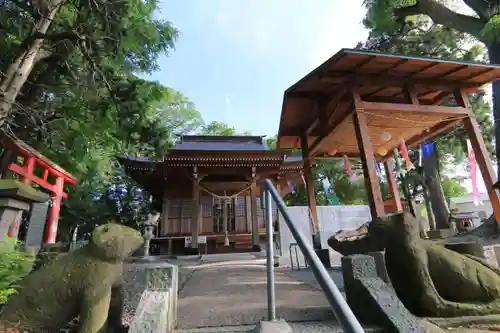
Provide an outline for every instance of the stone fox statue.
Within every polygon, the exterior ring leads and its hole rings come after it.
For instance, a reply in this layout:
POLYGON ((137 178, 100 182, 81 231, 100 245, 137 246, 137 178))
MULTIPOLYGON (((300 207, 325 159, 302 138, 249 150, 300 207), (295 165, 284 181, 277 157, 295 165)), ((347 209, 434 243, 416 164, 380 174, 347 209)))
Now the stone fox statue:
MULTIPOLYGON (((421 317, 454 317, 496 315, 500 314, 500 270, 490 266, 481 259, 470 255, 457 253, 431 241, 420 239, 418 221, 411 214, 401 213, 372 221, 364 235, 361 234, 357 237, 369 237, 375 244, 375 248, 384 248, 386 267, 393 287, 397 295, 404 305, 414 314, 421 317)), ((344 240, 329 239, 329 243, 335 251, 344 240)))
POLYGON ((80 326, 77 333, 91 333, 104 332, 106 328, 106 321, 111 325, 116 325, 117 320, 121 326, 121 318, 108 318, 108 312, 113 305, 122 306, 111 300, 112 288, 122 286, 123 260, 142 245, 144 240, 139 231, 117 224, 111 223, 97 227, 94 231, 90 242, 85 246, 76 250, 27 276, 21 283, 17 293, 10 298, 0 317, 0 333, 3 329, 16 328, 20 331, 52 333, 65 326, 74 318, 79 317, 80 326), (115 323, 108 322, 113 319, 115 323))

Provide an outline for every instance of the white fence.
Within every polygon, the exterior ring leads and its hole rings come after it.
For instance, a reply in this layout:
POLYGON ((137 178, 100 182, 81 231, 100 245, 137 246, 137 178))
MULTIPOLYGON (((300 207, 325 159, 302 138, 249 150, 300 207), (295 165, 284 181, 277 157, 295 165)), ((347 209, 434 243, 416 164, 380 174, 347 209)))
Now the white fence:
MULTIPOLYGON (((340 230, 352 230, 371 220, 371 214, 368 206, 321 206, 317 208, 319 223, 319 228, 322 247, 330 249, 330 257, 333 266, 340 265, 340 254, 334 251, 328 246, 327 241, 333 234, 340 230)), ((288 213, 292 220, 311 242, 312 244, 312 230, 308 212, 308 207, 305 206, 287 207, 288 213)), ((289 251, 290 244, 296 243, 281 214, 279 214, 280 246, 281 251, 280 266, 287 267, 291 266, 289 251)), ((304 258, 298 248, 298 255, 300 263, 304 264, 304 258)), ((295 253, 293 256, 295 265, 295 253)))

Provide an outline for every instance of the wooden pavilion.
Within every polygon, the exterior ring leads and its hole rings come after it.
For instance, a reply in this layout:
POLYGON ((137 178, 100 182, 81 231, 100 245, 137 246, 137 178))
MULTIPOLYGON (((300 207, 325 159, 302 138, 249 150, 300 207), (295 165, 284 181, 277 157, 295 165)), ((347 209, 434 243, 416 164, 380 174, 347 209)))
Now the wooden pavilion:
MULTIPOLYGON (((210 253, 252 251, 260 250, 261 237, 265 237, 265 221, 263 212, 258 202, 260 198, 260 186, 266 178, 273 180, 283 196, 290 192, 289 184, 293 185, 302 182, 302 157, 287 156, 284 151, 269 150, 263 138, 259 136, 182 136, 173 148, 169 151, 162 161, 152 161, 148 159, 120 159, 127 173, 151 195, 162 204, 162 211, 156 239, 152 242, 159 244, 160 253, 176 254, 205 252, 210 253)), ((276 209, 274 215, 276 219, 276 209)))
POLYGON ((394 150, 403 139, 409 149, 459 125, 463 125, 466 129, 491 201, 496 219, 500 222, 500 200, 497 192, 493 187, 496 177, 477 122, 469 103, 467 94, 481 92, 480 87, 500 78, 500 66, 410 57, 347 49, 343 49, 285 91, 277 144, 279 149, 302 149, 305 168, 304 172, 308 189, 308 198, 313 222, 317 231, 318 222, 312 177, 307 165, 316 157, 338 157, 361 158, 371 211, 373 218, 386 214, 381 194, 376 168, 376 162, 384 162, 392 195, 399 210, 402 210, 391 159, 394 150))

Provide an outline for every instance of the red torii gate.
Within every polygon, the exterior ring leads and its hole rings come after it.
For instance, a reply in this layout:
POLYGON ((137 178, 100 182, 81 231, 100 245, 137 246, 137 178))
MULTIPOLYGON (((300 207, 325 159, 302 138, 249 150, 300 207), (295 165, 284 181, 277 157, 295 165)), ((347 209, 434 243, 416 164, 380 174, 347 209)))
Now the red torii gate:
POLYGON ((5 132, 0 132, 0 145, 11 154, 10 159, 13 162, 8 165, 8 170, 20 176, 23 183, 28 185, 34 183, 51 192, 52 202, 48 215, 48 222, 44 239, 46 244, 52 244, 56 242, 57 229, 62 199, 69 197, 64 191, 64 183, 75 184, 77 181, 75 177, 24 142, 5 132), (24 158, 22 165, 16 163, 18 155, 24 158), (41 169, 41 177, 37 176, 35 173, 37 166, 41 169), (55 178, 54 184, 49 183, 49 174, 55 178))

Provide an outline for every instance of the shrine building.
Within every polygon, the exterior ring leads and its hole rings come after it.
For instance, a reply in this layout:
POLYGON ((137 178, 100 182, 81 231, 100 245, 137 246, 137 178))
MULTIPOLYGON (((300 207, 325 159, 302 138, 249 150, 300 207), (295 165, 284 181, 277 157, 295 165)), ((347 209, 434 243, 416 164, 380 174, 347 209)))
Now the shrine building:
MULTIPOLYGON (((128 175, 159 202, 162 202, 161 217, 153 243, 157 243, 160 254, 214 253, 260 251, 260 245, 265 239, 265 222, 264 213, 260 205, 261 186, 265 179, 271 179, 282 195, 288 194, 294 186, 302 182, 302 157, 288 156, 286 151, 269 149, 262 136, 182 136, 176 144, 166 155, 161 162, 143 158, 131 159, 119 159, 128 175)), ((273 221, 277 220, 277 211, 275 206, 273 212, 273 221)))

